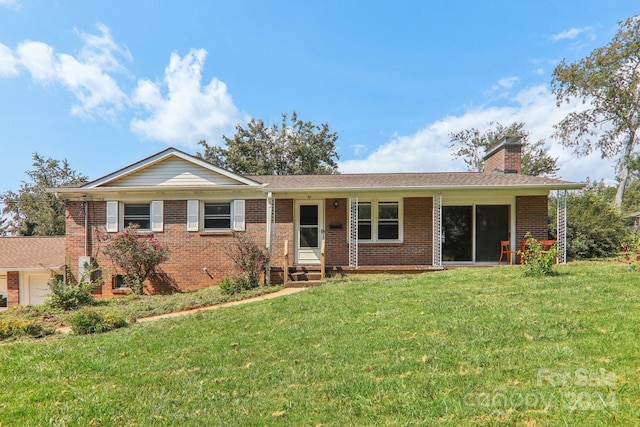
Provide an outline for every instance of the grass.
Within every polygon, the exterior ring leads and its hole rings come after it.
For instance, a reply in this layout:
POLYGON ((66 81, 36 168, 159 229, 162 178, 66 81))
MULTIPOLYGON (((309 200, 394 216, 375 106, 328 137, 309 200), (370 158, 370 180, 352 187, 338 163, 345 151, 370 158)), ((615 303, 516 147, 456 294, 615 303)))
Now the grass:
POLYGON ((415 276, 372 277, 329 281, 327 285, 287 297, 134 326, 110 333, 90 336, 57 336, 26 342, 11 342, 0 345, 0 425, 87 425, 589 425, 636 425, 640 417, 640 275, 625 265, 610 263, 576 263, 556 268, 559 274, 545 278, 524 278, 519 268, 458 269, 415 276))
MULTIPOLYGON (((250 298, 278 291, 283 286, 261 286, 254 289, 231 295, 223 293, 219 287, 211 287, 189 292, 160 295, 137 295, 133 294, 117 298, 97 300, 91 308, 103 315, 107 314, 116 315, 132 322, 139 318, 147 317, 199 308, 218 304, 250 298)), ((9 319, 22 322, 32 322, 42 325, 43 334, 53 334, 57 328, 68 325, 68 319, 74 312, 66 312, 49 307, 45 304, 38 306, 20 306, 0 314, 0 321, 9 319)))

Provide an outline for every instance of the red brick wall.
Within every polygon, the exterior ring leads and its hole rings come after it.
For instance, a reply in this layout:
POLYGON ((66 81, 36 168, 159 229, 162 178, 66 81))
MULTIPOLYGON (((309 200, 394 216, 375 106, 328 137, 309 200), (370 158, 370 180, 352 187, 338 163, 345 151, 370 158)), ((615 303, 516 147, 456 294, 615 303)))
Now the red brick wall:
POLYGON ((271 255, 272 259, 271 266, 280 266, 284 265, 284 240, 288 241, 290 256, 290 263, 294 263, 294 208, 293 200, 289 199, 275 199, 275 230, 272 230, 272 246, 271 255))
MULTIPOLYGON (((387 265, 432 265, 433 254, 432 247, 433 240, 432 231, 432 220, 433 206, 431 197, 417 197, 415 198, 405 198, 403 204, 403 224, 404 239, 402 243, 362 243, 358 245, 359 253, 358 264, 364 266, 387 265)), ((326 264, 330 266, 345 266, 349 264, 348 225, 348 199, 326 199, 326 264), (338 208, 333 206, 337 200, 338 208)))
POLYGON ((19 286, 19 272, 15 271, 8 271, 7 274, 7 303, 8 309, 19 305, 19 299, 20 295, 19 286))
POLYGON ((548 239, 548 205, 547 196, 516 196, 516 242, 523 240, 526 232, 531 232, 534 238, 539 239, 548 239))
POLYGON ((348 234, 349 230, 348 215, 348 199, 344 198, 334 198, 326 200, 325 208, 326 220, 325 226, 326 264, 332 266, 345 266, 349 264, 349 253, 348 234), (334 202, 338 202, 337 208, 334 202))
MULTIPOLYGON (((151 292, 185 291, 217 284, 221 279, 235 273, 235 265, 227 254, 234 241, 232 232, 212 233, 186 231, 186 200, 164 201, 164 232, 151 233, 162 243, 170 248, 170 260, 160 265, 160 275, 147 282, 151 292)), ((112 233, 106 234, 106 202, 96 201, 87 203, 89 215, 89 238, 88 253, 95 258, 95 262, 101 269, 104 282, 102 288, 97 291, 97 296, 109 297, 119 293, 112 290, 112 276, 118 273, 117 269, 102 251, 106 240, 112 233)), ((67 202, 67 230, 66 247, 71 276, 76 279, 78 272, 78 257, 84 255, 84 211, 81 202, 67 202)), ((266 200, 246 200, 245 209, 245 217, 246 233, 252 235, 260 245, 265 245, 266 200)))

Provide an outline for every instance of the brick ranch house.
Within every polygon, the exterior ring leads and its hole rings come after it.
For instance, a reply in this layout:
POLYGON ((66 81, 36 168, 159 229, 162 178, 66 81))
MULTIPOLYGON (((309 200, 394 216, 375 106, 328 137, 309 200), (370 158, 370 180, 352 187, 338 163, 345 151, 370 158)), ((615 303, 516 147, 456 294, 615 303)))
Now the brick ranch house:
MULTIPOLYGON (((506 138, 486 154, 487 172, 366 174, 302 176, 239 176, 174 148, 170 148, 81 186, 51 189, 66 201, 66 255, 70 263, 69 270, 75 277, 90 262, 101 269, 104 282, 100 295, 108 297, 124 292, 118 272, 102 251, 105 239, 121 230, 129 223, 137 223, 144 232, 154 236, 170 248, 170 260, 161 265, 161 273, 147 283, 150 291, 190 290, 213 285, 234 273, 234 266, 227 253, 235 232, 246 233, 271 249, 271 280, 283 282, 284 277, 285 247, 289 248, 291 267, 320 265, 322 241, 327 272, 375 269, 425 270, 455 265, 497 264, 500 252, 500 240, 510 240, 513 250, 528 230, 538 239, 546 239, 548 232, 547 202, 550 191, 564 192, 583 187, 580 183, 520 174, 521 143, 506 138)), ((566 247, 564 235, 560 232, 559 247, 566 247)))

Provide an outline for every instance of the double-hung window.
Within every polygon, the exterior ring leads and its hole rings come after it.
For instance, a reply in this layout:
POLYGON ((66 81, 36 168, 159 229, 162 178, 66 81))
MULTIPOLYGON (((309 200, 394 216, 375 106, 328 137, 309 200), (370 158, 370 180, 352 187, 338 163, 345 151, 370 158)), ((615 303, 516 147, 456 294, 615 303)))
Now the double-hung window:
POLYGON ((106 228, 107 232, 117 232, 127 227, 132 224, 137 225, 139 230, 146 231, 160 232, 164 231, 163 216, 164 205, 162 200, 154 200, 156 201, 132 202, 106 201, 106 228))
POLYGON ((401 206, 399 201, 372 200, 374 201, 364 201, 358 203, 358 238, 360 241, 381 242, 396 242, 402 240, 401 223, 401 206))
POLYGON ((245 200, 219 201, 211 201, 187 200, 187 231, 194 231, 216 232, 221 231, 244 231, 245 227, 245 200))
POLYGON ((216 202, 214 203, 204 203, 204 230, 227 230, 231 229, 231 202, 216 202))
POLYGON ((123 210, 123 219, 124 227, 137 224, 140 230, 149 230, 151 227, 151 208, 150 203, 125 203, 123 210))

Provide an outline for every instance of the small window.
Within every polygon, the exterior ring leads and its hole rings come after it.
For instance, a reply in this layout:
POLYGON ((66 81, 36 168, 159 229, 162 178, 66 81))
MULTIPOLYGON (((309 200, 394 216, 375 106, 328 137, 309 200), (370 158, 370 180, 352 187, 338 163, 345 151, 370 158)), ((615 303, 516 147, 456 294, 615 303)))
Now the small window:
POLYGON ((358 240, 372 240, 372 217, 371 202, 363 202, 358 204, 358 240))
POLYGON ((204 203, 204 230, 220 229, 224 229, 226 230, 231 229, 231 204, 228 202, 217 203, 204 203))
POLYGON ((124 275, 115 275, 113 276, 112 277, 112 288, 115 289, 121 289, 129 287, 125 284, 124 275))
POLYGON ((151 211, 149 203, 128 203, 124 205, 124 226, 126 227, 132 224, 137 224, 140 230, 151 230, 151 211))

